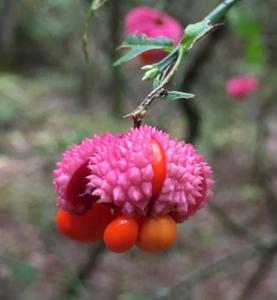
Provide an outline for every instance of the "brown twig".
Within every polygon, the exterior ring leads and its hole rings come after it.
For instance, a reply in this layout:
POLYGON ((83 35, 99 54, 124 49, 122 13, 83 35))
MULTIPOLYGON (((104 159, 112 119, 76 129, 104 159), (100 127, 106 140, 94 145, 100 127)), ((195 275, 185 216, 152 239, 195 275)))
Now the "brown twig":
MULTIPOLYGON (((121 3, 117 0, 111 0, 110 19, 110 44, 111 42, 110 51, 110 58, 112 63, 116 60, 117 56, 116 48, 120 42, 121 36, 119 26, 120 28, 121 14, 121 3)), ((121 75, 121 70, 119 66, 116 68, 112 67, 111 71, 111 75, 112 79, 111 84, 113 98, 112 107, 112 115, 115 117, 119 117, 122 113, 123 102, 122 91, 123 87, 121 75)))
MULTIPOLYGON (((180 90, 192 90, 195 82, 201 72, 205 66, 205 64, 211 57, 214 53, 214 50, 218 45, 226 31, 226 27, 221 26, 202 42, 201 47, 196 48, 192 54, 189 60, 186 61, 186 65, 184 69, 184 73, 182 76, 183 78, 180 84, 180 90)), ((201 132, 201 119, 200 112, 198 108, 197 103, 193 101, 179 101, 178 103, 180 108, 186 117, 188 122, 188 132, 184 135, 185 140, 189 143, 194 143, 199 136, 201 132)))
POLYGON ((105 247, 103 242, 99 242, 98 244, 93 247, 91 247, 89 252, 88 255, 88 259, 80 268, 78 272, 74 278, 70 278, 70 279, 65 286, 61 295, 58 300, 64 299, 65 300, 69 299, 75 299, 73 298, 79 299, 79 294, 81 290, 80 285, 84 286, 89 277, 95 269, 97 263, 99 259, 99 256, 105 251, 105 247))
POLYGON ((243 238, 252 243, 259 243, 260 239, 257 235, 248 230, 243 226, 233 221, 231 217, 226 214, 224 210, 219 207, 214 203, 210 202, 208 206, 210 210, 223 226, 236 236, 239 236, 243 238))
POLYGON ((272 263, 275 257, 276 252, 274 251, 270 251, 272 252, 268 252, 261 258, 259 263, 256 269, 250 278, 248 282, 241 293, 238 299, 239 300, 244 300, 251 299, 253 295, 258 288, 259 286, 266 277, 266 276, 270 269, 272 265, 272 263))
MULTIPOLYGON (((272 110, 273 102, 271 99, 275 99, 275 95, 269 95, 269 96, 260 107, 259 112, 256 119, 257 133, 257 139, 256 148, 254 156, 254 164, 253 173, 255 177, 254 179, 256 183, 263 187, 266 204, 269 218, 271 223, 272 231, 277 233, 277 203, 276 196, 274 192, 270 183, 271 179, 270 172, 265 166, 265 161, 264 161, 267 156, 265 153, 264 145, 265 145, 264 139, 266 135, 266 127, 265 123, 268 115, 272 110)), ((267 252, 261 259, 256 269, 250 277, 248 282, 242 291, 238 299, 239 300, 250 299, 253 294, 258 288, 258 287, 266 277, 266 275, 269 271, 271 267, 276 254, 275 252, 267 252)))
POLYGON ((258 114, 256 120, 257 133, 256 144, 256 149, 254 157, 254 165, 253 172, 255 176, 254 181, 255 179, 256 183, 263 187, 264 192, 267 206, 268 210, 268 214, 270 219, 273 231, 277 233, 277 217, 276 219, 277 211, 277 197, 273 189, 271 182, 271 170, 267 168, 265 161, 267 157, 264 146, 265 144, 264 139, 267 135, 266 124, 265 124, 268 114, 272 112, 272 109, 275 103, 273 99, 276 99, 276 92, 270 94, 265 100, 261 106, 258 114))
POLYGON ((124 116, 126 119, 126 117, 130 117, 132 118, 134 122, 134 127, 137 122, 141 122, 144 116, 146 115, 148 107, 157 99, 162 97, 166 92, 167 94, 166 87, 166 86, 175 74, 177 71, 183 59, 185 53, 183 49, 179 46, 174 53, 176 52, 177 57, 176 58, 173 65, 170 66, 166 75, 163 79, 159 86, 157 87, 148 94, 143 100, 137 108, 130 113, 124 116))
MULTIPOLYGON (((135 124, 138 119, 140 123, 146 114, 148 108, 154 101, 162 96, 162 93, 167 92, 166 89, 167 84, 170 82, 179 68, 183 60, 193 46, 198 41, 219 24, 216 24, 226 15, 230 8, 242 0, 224 0, 218 5, 200 22, 190 25, 193 26, 197 26, 200 24, 205 24, 205 27, 194 36, 192 34, 191 40, 186 38, 186 33, 179 43, 172 52, 167 55, 161 62, 167 62, 164 66, 168 67, 168 61, 170 64, 170 68, 168 72, 164 78, 163 78, 158 87, 153 90, 146 96, 138 107, 130 113, 125 116, 133 119, 135 124)), ((159 70, 158 63, 152 66, 154 66, 151 71, 157 72, 165 72, 164 68, 160 69, 159 70)), ((150 77, 144 75, 144 79, 153 78, 151 73, 150 77)), ((190 27, 188 25, 187 29, 190 27)))

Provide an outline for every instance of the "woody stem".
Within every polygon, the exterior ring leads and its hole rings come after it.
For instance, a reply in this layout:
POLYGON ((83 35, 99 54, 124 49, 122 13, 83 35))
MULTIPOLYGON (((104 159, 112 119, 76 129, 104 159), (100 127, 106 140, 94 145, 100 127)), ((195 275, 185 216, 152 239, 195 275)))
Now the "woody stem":
MULTIPOLYGON (((171 80, 174 76, 187 54, 189 49, 186 49, 179 43, 172 52, 167 55, 163 60, 168 60, 172 63, 167 64, 172 67, 168 70, 160 70, 163 72, 168 72, 159 85, 159 86, 154 89, 145 97, 137 108, 130 113, 124 117, 131 117, 134 123, 134 127, 139 127, 141 124, 143 118, 146 114, 149 107, 154 101, 167 93, 166 86, 171 80)), ((214 25, 221 19, 226 15, 230 8, 242 0, 224 0, 209 13, 203 20, 204 21, 211 25, 214 25)))

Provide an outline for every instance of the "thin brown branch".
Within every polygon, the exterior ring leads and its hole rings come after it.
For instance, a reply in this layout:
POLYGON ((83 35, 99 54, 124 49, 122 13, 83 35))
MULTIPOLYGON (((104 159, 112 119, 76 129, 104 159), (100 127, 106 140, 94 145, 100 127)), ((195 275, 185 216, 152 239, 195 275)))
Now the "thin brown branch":
MULTIPOLYGON (((218 5, 204 18, 202 20, 206 25, 209 24, 209 28, 206 28, 206 31, 199 32, 198 36, 196 35, 192 41, 184 42, 186 38, 186 34, 172 52, 167 55, 162 61, 168 60, 171 62, 170 66, 172 66, 171 68, 159 85, 158 87, 153 90, 148 94, 137 108, 130 113, 125 116, 132 118, 135 123, 138 119, 140 123, 142 119, 146 114, 149 107, 154 101, 162 96, 162 93, 166 92, 166 87, 173 77, 181 65, 184 59, 187 55, 189 51, 197 41, 198 41, 214 28, 221 19, 226 15, 230 8, 242 0, 224 0, 218 5)), ((164 68, 163 70, 159 70, 160 72, 164 72, 164 68)), ((158 68, 158 64, 156 64, 157 69, 158 68)), ((145 76, 144 79, 149 78, 145 76)), ((196 25, 195 23, 190 26, 196 25)))
POLYGON ((236 236, 239 236, 243 238, 252 243, 258 243, 261 239, 256 235, 248 230, 243 226, 233 221, 231 217, 225 213, 225 211, 215 204, 211 202, 208 204, 210 210, 214 215, 221 223, 221 224, 233 234, 236 236))
POLYGON ((252 299, 253 294, 256 292, 259 286, 263 281, 266 277, 267 273, 269 272, 276 254, 275 252, 270 252, 266 254, 265 255, 265 256, 261 258, 259 263, 256 269, 250 278, 239 297, 238 300, 243 300, 252 299))
MULTIPOLYGON (((116 60, 117 56, 116 49, 120 42, 120 38, 121 36, 120 32, 121 10, 121 3, 117 0, 111 0, 110 19, 110 41, 111 45, 110 50, 110 54, 111 64, 116 60)), ((116 68, 111 67, 111 85, 113 98, 112 109, 112 114, 114 117, 118 117, 122 114, 123 100, 122 91, 123 87, 121 75, 121 70, 119 66, 116 68)))
POLYGON ((92 273, 95 269, 100 255, 105 251, 105 247, 103 243, 99 242, 98 244, 93 247, 91 247, 89 252, 88 254, 88 258, 85 262, 80 268, 78 272, 74 278, 71 277, 69 281, 66 284, 63 290, 63 291, 59 297, 59 300, 62 299, 66 300, 67 299, 79 299, 79 293, 81 292, 80 285, 84 287, 88 279, 92 273))
POLYGON ((141 122, 142 118, 146 115, 148 107, 157 99, 163 96, 166 91, 166 87, 177 71, 180 66, 183 59, 185 53, 183 49, 180 47, 175 50, 177 57, 173 65, 171 66, 166 75, 163 79, 159 86, 153 90, 147 95, 136 109, 130 113, 124 116, 125 117, 131 117, 135 124, 137 121, 141 122))
POLYGON ((267 154, 265 148, 265 142, 264 140, 267 135, 266 122, 268 116, 271 112, 273 107, 275 104, 272 99, 276 99, 276 92, 267 96, 260 108, 257 117, 256 122, 257 130, 256 149, 254 157, 254 168, 253 173, 255 176, 254 180, 263 188, 269 217, 271 222, 271 225, 274 231, 277 232, 277 217, 276 219, 277 211, 277 198, 276 194, 273 189, 271 182, 271 178, 272 176, 271 171, 266 164, 267 154))
MULTIPOLYGON (((266 122, 268 114, 271 113, 273 102, 271 99, 275 99, 275 95, 269 95, 269 96, 260 107, 259 112, 256 119, 257 133, 257 139, 256 148, 254 156, 254 164, 253 173, 255 177, 254 179, 256 183, 263 187, 264 193, 268 214, 271 224, 272 230, 277 234, 277 203, 276 196, 274 192, 270 183, 271 181, 271 176, 270 171, 265 165, 265 158, 267 158, 264 147, 265 143, 266 131, 266 122)), ((252 296, 266 277, 267 273, 269 272, 276 254, 277 253, 272 252, 268 252, 261 259, 256 269, 250 277, 249 281, 243 289, 238 299, 238 300, 251 299, 252 296)))
MULTIPOLYGON (((210 36, 206 38, 206 40, 202 42, 201 46, 196 48, 187 61, 184 70, 183 78, 180 84, 179 90, 187 90, 191 91, 197 79, 201 73, 206 64, 214 53, 214 50, 218 45, 226 31, 226 27, 221 26, 216 30, 213 31, 210 36)), ((201 119, 200 112, 197 105, 195 101, 179 101, 178 103, 180 108, 186 117, 188 122, 188 133, 184 136, 185 140, 189 143, 194 143, 199 136, 201 131, 201 119)))

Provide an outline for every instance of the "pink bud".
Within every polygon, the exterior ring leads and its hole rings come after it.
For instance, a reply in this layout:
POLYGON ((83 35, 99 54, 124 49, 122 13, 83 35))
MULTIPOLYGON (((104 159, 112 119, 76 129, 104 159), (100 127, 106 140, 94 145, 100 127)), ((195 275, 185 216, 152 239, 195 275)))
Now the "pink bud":
POLYGON ((226 86, 226 91, 229 95, 238 99, 241 99, 245 97, 249 94, 254 91, 258 88, 258 81, 256 77, 252 75, 240 75, 242 76, 238 76, 234 77, 227 81, 226 86))
MULTIPOLYGON (((181 24, 175 19, 163 12, 146 6, 138 6, 130 11, 127 15, 125 19, 125 34, 128 35, 134 33, 139 35, 144 34, 150 38, 154 38, 159 36, 163 36, 173 40, 177 44, 182 37, 183 33, 183 29, 181 24)), ((147 63, 153 63, 158 61, 163 58, 166 54, 166 52, 159 50, 151 50, 143 53, 140 57, 147 63)))

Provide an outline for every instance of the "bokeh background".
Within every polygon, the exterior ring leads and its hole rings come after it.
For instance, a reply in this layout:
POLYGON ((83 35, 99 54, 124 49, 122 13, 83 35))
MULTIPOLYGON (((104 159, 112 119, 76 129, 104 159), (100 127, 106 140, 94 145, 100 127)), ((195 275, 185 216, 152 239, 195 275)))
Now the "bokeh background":
POLYGON ((220 2, 215 0, 125 1, 112 0, 95 15, 89 26, 89 48, 90 64, 86 63, 82 52, 81 39, 89 1, 76 0, 0 0, 0 299, 48 300, 65 299, 130 300, 169 299, 273 299, 277 299, 277 265, 276 256, 277 208, 277 104, 277 33, 277 0, 244 0, 229 15, 224 25, 205 38, 192 52, 172 83, 172 88, 195 93, 195 100, 183 100, 167 103, 157 101, 150 109, 145 122, 169 131, 173 137, 193 142, 214 168, 215 194, 208 205, 183 224, 178 226, 178 237, 173 246, 164 253, 153 255, 144 254, 136 249, 124 254, 114 254, 104 250, 101 244, 84 245, 67 239, 58 232, 55 225, 55 196, 52 183, 52 172, 63 151, 73 143, 79 143, 83 137, 97 133, 127 131, 132 125, 131 121, 121 117, 133 109, 151 89, 151 83, 141 81, 141 62, 137 59, 119 68, 113 68, 112 63, 119 55, 114 49, 123 41, 123 18, 129 10, 139 4, 162 7, 184 25, 199 20, 220 2), (240 74, 255 74, 260 81, 259 90, 238 102, 225 93, 225 83, 231 77, 240 74), (265 249, 256 245, 275 238, 275 247, 265 249), (204 268, 213 261, 218 261, 216 265, 204 268), (229 253, 236 253, 231 259, 229 253))

